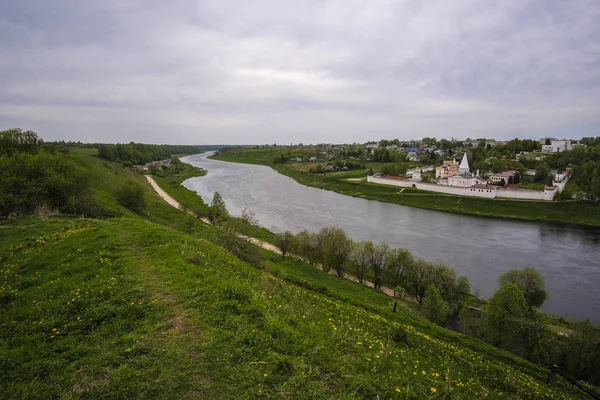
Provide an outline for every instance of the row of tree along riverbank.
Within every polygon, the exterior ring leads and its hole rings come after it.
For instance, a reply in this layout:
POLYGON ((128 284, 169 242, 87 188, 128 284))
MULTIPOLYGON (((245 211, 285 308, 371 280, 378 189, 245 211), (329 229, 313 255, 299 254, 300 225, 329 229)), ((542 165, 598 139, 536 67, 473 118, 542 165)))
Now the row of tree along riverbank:
MULTIPOLYGON (((486 302, 479 301, 471 293, 471 285, 467 277, 457 275, 455 270, 441 263, 433 263, 415 258, 408 250, 390 248, 385 242, 375 243, 369 241, 359 242, 352 241, 342 229, 327 226, 317 233, 302 231, 295 235, 288 231, 275 235, 274 243, 280 250, 283 257, 294 255, 329 273, 333 272, 340 277, 354 277, 362 284, 372 281, 375 289, 391 288, 394 297, 414 300, 419 304, 422 315, 432 322, 480 339, 532 361, 547 365, 556 364, 571 375, 594 384, 600 384, 599 378, 596 373, 600 368, 600 331, 589 321, 566 323, 562 330, 555 320, 538 309, 547 298, 544 279, 541 273, 532 267, 508 271, 499 278, 500 289, 486 302)), ((245 210, 242 218, 237 218, 235 224, 228 223, 231 218, 219 193, 215 194, 208 213, 209 220, 219 229, 220 243, 239 257, 258 267, 263 267, 260 253, 245 241, 236 236, 235 232, 246 233, 244 226, 256 225, 251 212, 245 210)))

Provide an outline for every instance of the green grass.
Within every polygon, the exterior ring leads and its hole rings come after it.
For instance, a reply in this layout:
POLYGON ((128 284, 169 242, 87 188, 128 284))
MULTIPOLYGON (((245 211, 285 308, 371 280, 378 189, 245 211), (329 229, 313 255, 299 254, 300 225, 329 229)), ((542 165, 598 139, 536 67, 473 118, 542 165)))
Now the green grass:
POLYGON ((264 270, 251 267, 214 243, 214 229, 204 224, 187 229, 187 215, 167 205, 151 191, 147 193, 148 210, 142 215, 133 214, 114 203, 112 191, 122 179, 138 179, 149 188, 144 178, 114 164, 105 165, 88 153, 73 154, 82 167, 95 171, 95 190, 115 217, 97 220, 61 216, 49 218, 28 217, 0 222, 0 399, 104 398, 109 399, 155 398, 168 399, 197 398, 394 398, 401 399, 444 398, 584 398, 561 380, 549 389, 544 383, 547 371, 492 346, 430 324, 417 315, 414 304, 401 302, 398 313, 391 313, 391 298, 349 281, 332 277, 302 262, 264 253, 268 260, 264 270))
MULTIPOLYGON (((523 220, 538 221, 558 222, 591 226, 600 226, 600 204, 582 201, 554 202, 521 201, 498 199, 483 199, 445 195, 407 188, 400 193, 400 188, 363 182, 353 182, 346 179, 366 176, 365 170, 323 174, 314 174, 304 171, 296 164, 271 164, 273 149, 249 149, 231 154, 224 153, 211 157, 219 160, 243 163, 266 165, 304 185, 334 191, 342 194, 403 205, 449 212, 481 216, 523 220)), ((378 166, 374 164, 366 166, 377 170, 378 166)))

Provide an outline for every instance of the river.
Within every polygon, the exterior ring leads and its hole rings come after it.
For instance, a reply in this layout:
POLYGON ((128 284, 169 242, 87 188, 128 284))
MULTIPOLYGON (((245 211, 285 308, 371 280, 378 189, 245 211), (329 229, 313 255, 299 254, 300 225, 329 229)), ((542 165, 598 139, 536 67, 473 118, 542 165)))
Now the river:
POLYGON ((544 274, 549 297, 542 308, 546 312, 575 319, 589 318, 600 324, 600 230, 561 226, 547 223, 526 222, 467 216, 350 197, 330 191, 304 186, 266 166, 232 163, 208 159, 209 153, 181 158, 184 162, 208 170, 207 176, 188 179, 183 183, 185 187, 196 192, 209 204, 215 191, 222 195, 230 212, 237 216, 245 206, 255 213, 259 224, 275 232, 289 230, 295 233, 305 229, 314 232, 326 226, 335 226, 343 229, 354 240, 386 241, 390 246, 409 249, 415 256, 430 261, 440 261, 455 269, 459 275, 468 275, 474 291, 478 290, 482 297, 489 298, 498 287, 497 278, 508 269, 533 266, 544 274))

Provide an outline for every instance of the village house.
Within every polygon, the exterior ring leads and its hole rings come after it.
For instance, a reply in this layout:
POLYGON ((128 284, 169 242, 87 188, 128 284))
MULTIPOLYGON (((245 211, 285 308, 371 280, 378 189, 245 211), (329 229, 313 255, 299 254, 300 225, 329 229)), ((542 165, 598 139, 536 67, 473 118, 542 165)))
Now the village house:
POLYGON ((505 184, 514 184, 515 182, 515 178, 518 172, 514 170, 510 170, 495 174, 489 176, 488 181, 490 184, 497 185, 504 181, 505 184))
POLYGON ((408 162, 409 161, 417 161, 419 156, 418 155, 415 151, 410 151, 407 155, 408 162))

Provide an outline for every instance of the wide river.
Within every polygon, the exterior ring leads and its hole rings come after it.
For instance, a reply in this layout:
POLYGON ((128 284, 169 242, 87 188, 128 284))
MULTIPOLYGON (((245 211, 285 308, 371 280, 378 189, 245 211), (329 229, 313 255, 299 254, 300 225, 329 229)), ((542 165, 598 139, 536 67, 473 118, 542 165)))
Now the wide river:
POLYGON ((589 318, 600 324, 600 231, 542 223, 513 221, 469 216, 403 206, 347 196, 330 191, 304 186, 268 167, 211 160, 207 153, 181 158, 184 162, 206 169, 208 175, 187 180, 182 184, 187 188, 197 192, 208 204, 216 190, 222 195, 230 212, 238 215, 245 206, 253 211, 261 225, 275 232, 289 230, 295 233, 305 229, 314 232, 326 226, 340 227, 354 240, 386 241, 390 246, 409 249, 415 256, 430 261, 440 261, 456 269, 458 274, 469 276, 474 291, 478 290, 481 296, 487 298, 498 288, 497 278, 508 269, 534 266, 544 274, 549 298, 542 308, 549 313, 578 319, 589 318))

